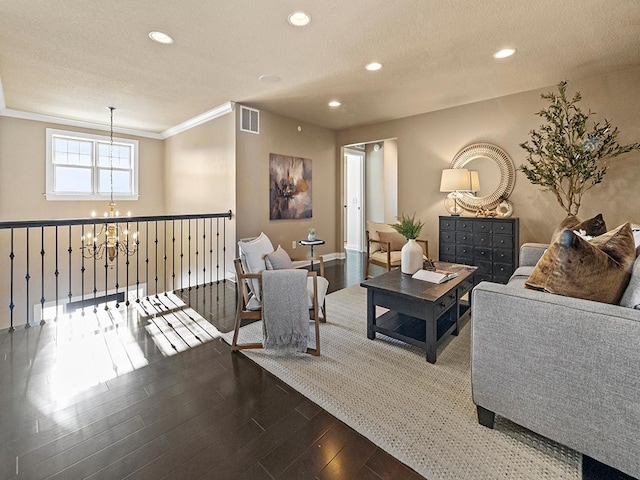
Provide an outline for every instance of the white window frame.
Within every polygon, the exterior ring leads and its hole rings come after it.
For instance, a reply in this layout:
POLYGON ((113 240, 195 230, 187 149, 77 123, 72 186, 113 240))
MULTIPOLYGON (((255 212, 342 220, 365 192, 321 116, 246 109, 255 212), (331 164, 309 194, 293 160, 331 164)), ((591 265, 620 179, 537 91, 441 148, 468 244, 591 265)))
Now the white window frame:
MULTIPOLYGON (((45 196, 47 200, 75 201, 80 200, 109 200, 112 193, 97 193, 98 176, 101 169, 98 165, 98 143, 110 143, 110 136, 47 128, 46 133, 46 191, 45 196), (54 137, 66 137, 70 139, 86 141, 93 141, 93 164, 91 167, 93 183, 92 187, 93 193, 62 193, 54 191, 54 174, 53 153, 54 137)), ((113 193, 114 200, 138 200, 139 196, 138 189, 139 172, 138 140, 113 137, 113 144, 130 146, 132 150, 132 178, 131 193, 113 193)))

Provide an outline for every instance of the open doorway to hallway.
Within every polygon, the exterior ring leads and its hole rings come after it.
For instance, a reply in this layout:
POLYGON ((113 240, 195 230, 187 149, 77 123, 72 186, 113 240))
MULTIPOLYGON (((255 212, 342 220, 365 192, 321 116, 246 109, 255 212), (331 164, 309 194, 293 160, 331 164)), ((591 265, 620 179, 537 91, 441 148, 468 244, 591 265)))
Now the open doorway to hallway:
POLYGON ((396 139, 392 138, 371 142, 347 145, 342 148, 343 156, 343 195, 344 203, 342 224, 344 249, 361 252, 366 251, 365 233, 367 220, 378 222, 391 223, 396 222, 397 214, 398 182, 397 168, 398 160, 396 139))

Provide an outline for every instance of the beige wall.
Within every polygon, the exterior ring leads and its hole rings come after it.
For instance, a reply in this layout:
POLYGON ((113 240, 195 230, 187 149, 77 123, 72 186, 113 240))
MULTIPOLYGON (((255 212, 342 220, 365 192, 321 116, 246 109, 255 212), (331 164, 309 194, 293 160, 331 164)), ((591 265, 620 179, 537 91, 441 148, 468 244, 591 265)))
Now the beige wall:
MULTIPOLYGON (((102 135, 106 132, 0 116, 0 221, 38 219, 77 218, 88 217, 93 209, 101 213, 106 207, 105 201, 47 201, 44 196, 46 177, 46 127, 102 135)), ((133 215, 151 215, 164 213, 164 141, 117 134, 118 137, 138 139, 139 143, 139 192, 140 196, 138 201, 118 201, 118 207, 120 211, 130 210, 133 215)))
MULTIPOLYGON (((426 222, 424 234, 429 239, 431 256, 438 256, 438 216, 447 214, 443 205, 444 194, 439 192, 440 173, 462 147, 477 142, 486 142, 498 145, 509 154, 517 166, 525 162, 525 152, 518 144, 529 139, 528 132, 543 123, 535 113, 546 106, 546 101, 540 99, 540 93, 556 90, 554 85, 537 90, 388 122, 339 131, 337 135, 338 145, 373 141, 380 138, 396 137, 398 144, 398 213, 417 213, 417 217, 426 222)), ((622 144, 640 140, 640 92, 637 87, 640 82, 640 67, 592 78, 570 81, 570 91, 580 90, 583 96, 582 107, 598 113, 597 118, 601 120, 606 116, 621 132, 619 139, 622 144)), ((609 161, 610 168, 602 184, 595 187, 586 194, 580 216, 587 217, 602 211, 609 226, 613 227, 628 220, 640 221, 639 205, 634 196, 640 185, 640 153, 633 152, 609 161)), ((522 173, 517 172, 515 188, 510 198, 514 205, 514 216, 520 217, 520 241, 546 241, 565 214, 552 195, 529 183, 522 173)))
POLYGON ((236 176, 235 161, 235 123, 233 114, 228 114, 168 138, 165 142, 165 206, 168 214, 217 213, 232 211, 234 216, 227 225, 226 236, 226 251, 231 253, 227 255, 225 268, 228 277, 233 270, 233 262, 235 246, 235 219, 236 209, 235 180, 236 176))
POLYGON ((171 214, 184 213, 203 213, 235 211, 235 145, 234 114, 227 114, 167 139, 165 143, 165 204, 167 212, 171 214))
MULTIPOLYGON (((317 248, 314 253, 318 254, 342 251, 342 245, 337 240, 337 227, 340 219, 336 215, 341 197, 342 185, 336 181, 337 175, 337 165, 341 165, 336 148, 334 131, 318 127, 273 114, 263 110, 260 114, 260 135, 238 131, 236 147, 237 191, 237 238, 244 238, 256 236, 262 231, 268 235, 275 247, 279 244, 293 257, 303 258, 308 252, 308 248, 292 250, 292 242, 306 238, 308 228, 315 226, 318 238, 326 240, 326 245, 317 248), (313 217, 310 219, 292 220, 269 220, 269 157, 271 153, 312 159, 313 217)), ((240 109, 236 108, 237 116, 240 109)))

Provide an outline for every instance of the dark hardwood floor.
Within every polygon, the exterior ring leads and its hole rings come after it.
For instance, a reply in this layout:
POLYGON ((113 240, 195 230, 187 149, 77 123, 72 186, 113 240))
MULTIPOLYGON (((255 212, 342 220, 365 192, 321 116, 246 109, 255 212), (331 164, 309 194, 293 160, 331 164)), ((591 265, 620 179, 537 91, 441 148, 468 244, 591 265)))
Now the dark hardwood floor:
MULTIPOLYGON (((42 326, 0 334, 0 479, 210 479, 258 480, 289 479, 381 479, 406 480, 423 478, 244 356, 233 352, 221 339, 214 339, 193 348, 185 347, 192 340, 183 340, 184 346, 167 352, 167 341, 161 328, 151 325, 151 320, 140 316, 135 308, 63 319, 42 326)), ((221 331, 230 331, 235 313, 236 286, 230 282, 183 291, 182 298, 221 331)), ((326 263, 331 292, 361 282, 363 273, 362 255, 354 254, 345 259, 326 263)), ((591 479, 618 478, 594 463, 585 466, 591 479)))

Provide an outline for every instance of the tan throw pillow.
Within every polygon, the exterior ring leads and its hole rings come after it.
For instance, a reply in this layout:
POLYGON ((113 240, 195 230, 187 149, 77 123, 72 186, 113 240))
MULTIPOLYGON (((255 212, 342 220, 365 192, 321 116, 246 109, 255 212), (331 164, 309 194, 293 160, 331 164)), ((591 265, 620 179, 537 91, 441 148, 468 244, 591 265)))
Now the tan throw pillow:
POLYGON ((560 233, 566 228, 575 231, 584 231, 587 236, 593 237, 601 235, 607 232, 606 224, 601 213, 591 218, 583 221, 574 215, 568 215, 554 232, 552 236, 551 243, 555 241, 560 233))
POLYGON ((293 263, 287 252, 279 245, 275 251, 265 255, 265 263, 268 270, 289 269, 295 268, 293 263))
POLYGON ((570 229, 563 230, 556 240, 546 251, 536 265, 525 285, 528 288, 573 297, 613 304, 617 304, 626 288, 629 281, 632 266, 635 259, 635 248, 630 224, 626 223, 613 230, 588 241, 577 235, 570 229))
POLYGON ((378 233, 381 243, 381 250, 386 253, 386 243, 390 241, 390 251, 400 251, 404 245, 407 241, 405 237, 398 232, 383 232, 379 231, 378 233))

